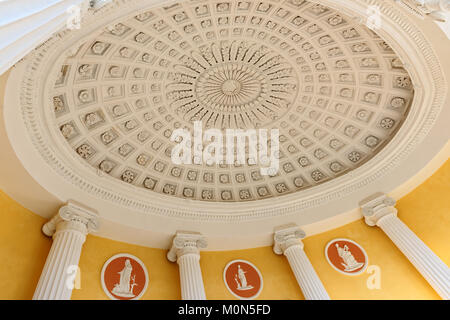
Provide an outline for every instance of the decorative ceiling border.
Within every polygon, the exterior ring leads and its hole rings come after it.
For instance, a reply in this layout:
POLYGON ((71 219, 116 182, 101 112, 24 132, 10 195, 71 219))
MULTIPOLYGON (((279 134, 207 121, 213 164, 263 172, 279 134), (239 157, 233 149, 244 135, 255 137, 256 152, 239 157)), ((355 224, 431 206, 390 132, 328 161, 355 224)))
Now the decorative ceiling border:
MULTIPOLYGON (((40 109, 39 93, 43 88, 46 76, 45 67, 54 62, 49 60, 52 52, 64 52, 63 43, 75 43, 91 31, 94 27, 130 14, 134 11, 173 1, 159 1, 145 0, 138 3, 132 0, 115 0, 85 18, 86 29, 59 32, 35 50, 21 62, 25 71, 21 76, 20 95, 20 107, 29 138, 44 161, 70 184, 93 196, 133 210, 170 217, 200 221, 219 222, 248 221, 298 213, 303 209, 314 207, 342 198, 363 187, 385 176, 413 151, 428 134, 436 120, 447 92, 447 84, 441 70, 439 61, 431 46, 422 33, 405 14, 385 1, 377 0, 340 1, 322 0, 316 2, 366 19, 367 8, 375 5, 379 7, 384 26, 379 32, 380 36, 389 38, 389 34, 403 35, 395 41, 388 41, 397 52, 401 58, 406 60, 410 58, 404 54, 403 49, 409 47, 414 49, 411 55, 418 60, 406 62, 405 67, 411 75, 416 91, 416 96, 406 121, 391 142, 379 154, 362 166, 334 180, 307 190, 271 199, 240 203, 215 204, 177 199, 162 195, 137 192, 135 187, 104 180, 110 185, 117 187, 118 193, 98 183, 98 176, 91 174, 92 179, 86 180, 72 167, 68 167, 65 159, 55 152, 50 131, 43 131, 44 118, 40 109)), ((88 168, 76 168, 84 171, 88 168)))

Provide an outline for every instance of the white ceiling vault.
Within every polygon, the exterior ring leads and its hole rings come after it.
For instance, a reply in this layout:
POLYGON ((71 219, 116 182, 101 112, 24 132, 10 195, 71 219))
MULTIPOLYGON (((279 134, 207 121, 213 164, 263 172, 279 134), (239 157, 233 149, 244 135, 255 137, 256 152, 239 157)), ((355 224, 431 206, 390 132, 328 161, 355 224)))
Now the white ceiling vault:
MULTIPOLYGON (((28 56, 11 73, 7 87, 15 86, 21 90, 7 90, 5 116, 12 146, 31 175, 50 192, 63 200, 74 199, 98 210, 104 220, 104 235, 126 241, 131 229, 151 230, 161 233, 161 239, 181 228, 202 232, 218 239, 232 233, 244 237, 235 222, 251 223, 262 230, 250 232, 256 243, 262 243, 275 225, 292 221, 303 225, 325 221, 345 210, 356 208, 360 197, 382 189, 383 183, 395 187, 406 180, 390 181, 389 175, 407 162, 410 153, 423 147, 421 143, 431 130, 445 98, 447 87, 437 58, 426 39, 405 15, 383 0, 353 1, 344 7, 334 1, 273 0, 259 1, 191 1, 169 2, 116 0, 86 17, 82 29, 62 31, 28 56), (245 164, 207 164, 175 165, 170 158, 174 143, 170 141, 173 130, 183 127, 193 131, 193 121, 202 121, 205 128, 280 129, 279 173, 264 177, 248 157, 245 164), (369 5, 379 4, 382 27, 375 32, 364 25, 369 5)), ((229 244, 233 248, 247 245, 229 244)))
POLYGON ((388 142, 403 121, 413 97, 412 83, 400 60, 388 44, 365 26, 357 24, 354 19, 323 6, 305 1, 185 1, 174 5, 141 12, 130 18, 121 20, 95 37, 88 37, 82 46, 73 48, 74 55, 55 65, 51 72, 59 75, 45 106, 54 109, 54 123, 77 154, 93 167, 127 183, 153 191, 184 198, 211 201, 245 201, 277 196, 316 185, 348 172, 368 160, 388 142), (170 139, 174 128, 186 128, 193 132, 193 121, 202 121, 205 128, 280 128, 280 173, 268 177, 261 176, 259 166, 250 163, 233 165, 221 164, 183 166, 172 164, 171 151, 174 144, 170 139))

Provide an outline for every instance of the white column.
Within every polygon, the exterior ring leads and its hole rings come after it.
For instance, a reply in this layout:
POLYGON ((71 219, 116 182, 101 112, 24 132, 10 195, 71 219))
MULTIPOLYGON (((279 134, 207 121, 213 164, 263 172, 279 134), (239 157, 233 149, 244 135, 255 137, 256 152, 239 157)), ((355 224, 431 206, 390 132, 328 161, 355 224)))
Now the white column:
POLYGON ((202 276, 199 260, 200 260, 200 249, 206 248, 207 244, 206 240, 200 233, 182 232, 177 232, 176 236, 174 237, 172 246, 167 255, 169 261, 178 263, 179 267, 181 290, 181 295, 183 300, 206 300, 206 298, 202 276))
POLYGON ((295 225, 290 224, 276 228, 274 236, 274 244, 273 249, 275 253, 279 255, 284 254, 287 258, 291 268, 304 295, 306 300, 328 300, 330 299, 320 279, 316 273, 313 267, 303 249, 304 246, 301 240, 305 237, 305 232, 295 225))
POLYGON ((72 291, 70 284, 73 273, 77 270, 83 244, 89 232, 98 228, 98 216, 94 211, 74 202, 69 202, 67 205, 62 207, 57 214, 48 222, 44 225, 42 229, 45 235, 53 237, 53 242, 32 300, 70 300, 72 291))
POLYGON ((450 271, 446 264, 419 238, 397 217, 397 210, 394 206, 395 200, 379 193, 363 201, 361 206, 365 221, 370 226, 379 226, 393 242, 422 275, 443 299, 450 300, 450 271))

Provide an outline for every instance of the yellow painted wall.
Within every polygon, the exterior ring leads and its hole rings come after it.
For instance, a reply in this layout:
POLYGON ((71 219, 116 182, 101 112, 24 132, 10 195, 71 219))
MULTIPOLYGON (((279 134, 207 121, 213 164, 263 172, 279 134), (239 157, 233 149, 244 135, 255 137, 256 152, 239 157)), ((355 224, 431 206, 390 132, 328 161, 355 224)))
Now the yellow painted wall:
MULTIPOLYGON (((435 292, 379 228, 369 227, 361 220, 331 231, 310 237, 304 240, 306 252, 332 299, 440 299, 435 292), (369 290, 365 284, 369 275, 365 273, 357 276, 345 276, 332 269, 324 257, 324 248, 327 242, 338 237, 342 237, 354 240, 364 247, 369 257, 369 264, 379 266, 381 270, 381 290, 369 290)), ((51 240, 44 237, 40 231, 44 219, 25 209, 0 191, 0 286, 0 299, 30 299, 51 244, 51 240)), ((167 261, 164 250, 147 248, 114 241, 89 235, 84 246, 80 262, 81 274, 81 289, 73 291, 72 299, 107 299, 100 285, 100 273, 104 262, 114 254, 124 252, 135 255, 141 259, 148 268, 150 281, 143 299, 180 299, 178 270, 177 266, 167 261)), ((450 226, 450 161, 447 161, 434 175, 412 192, 397 202, 399 216, 444 262, 450 265, 450 235, 448 231, 450 226)), ((223 252, 202 252, 201 263, 207 297, 211 299, 235 299, 225 288, 222 278, 223 267, 232 259, 245 259, 255 264, 260 270, 264 279, 264 287, 259 299, 302 299, 303 297, 285 258, 275 255, 270 247, 223 252)))
POLYGON ((45 219, 24 208, 0 191, 0 299, 31 299, 38 281, 40 274, 45 263, 45 259, 50 249, 51 241, 40 231, 45 219))
POLYGON ((72 299, 108 299, 102 289, 100 280, 101 270, 105 261, 106 261, 112 256, 119 253, 128 253, 137 256, 147 267, 149 278, 149 287, 141 299, 157 299, 172 300, 181 298, 179 280, 178 269, 177 265, 168 261, 166 257, 166 250, 156 249, 133 245, 93 236, 89 235, 83 248, 82 256, 79 265, 81 273, 81 289, 73 291, 72 299))

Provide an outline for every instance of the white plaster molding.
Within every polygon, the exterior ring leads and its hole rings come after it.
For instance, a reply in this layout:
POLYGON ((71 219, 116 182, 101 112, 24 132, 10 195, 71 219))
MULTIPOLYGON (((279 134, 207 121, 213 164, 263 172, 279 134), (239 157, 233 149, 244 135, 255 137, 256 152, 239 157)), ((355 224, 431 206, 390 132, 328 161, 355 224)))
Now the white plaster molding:
POLYGON ((56 31, 60 30, 66 25, 67 21, 73 14, 69 8, 76 7, 80 8, 80 15, 84 15, 89 7, 91 1, 83 0, 7 0, 0 3, 0 75, 10 68, 10 67, 43 42, 56 31))
MULTIPOLYGON (((363 170, 362 167, 355 170, 348 174, 336 179, 327 184, 328 187, 335 185, 331 188, 326 188, 323 186, 314 187, 314 191, 305 190, 303 193, 307 200, 312 193, 315 203, 328 201, 335 199, 340 195, 353 190, 371 182, 379 177, 398 162, 400 156, 405 156, 412 147, 420 141, 419 137, 411 138, 411 132, 405 137, 405 131, 410 131, 403 127, 409 127, 407 122, 400 130, 404 133, 398 132, 396 140, 401 140, 400 137, 407 138, 408 144, 404 145, 395 145, 394 141, 390 145, 389 151, 381 152, 369 162, 373 164, 378 161, 378 165, 374 165, 370 170, 363 170), (386 158, 386 153, 390 154, 391 157, 386 158), (363 173, 367 173, 358 176, 358 173, 363 173), (334 192, 325 192, 331 189, 334 192), (358 183, 354 183, 358 180, 358 183)), ((178 199, 170 199, 171 202, 175 202, 175 210, 167 208, 157 208, 156 206, 161 203, 167 203, 167 196, 151 195, 156 201, 151 201, 155 204, 149 206, 131 199, 131 194, 145 194, 146 198, 150 198, 148 193, 136 192, 131 192, 132 188, 122 185, 120 189, 128 195, 123 197, 123 193, 114 195, 109 192, 91 184, 77 184, 84 189, 91 189, 93 193, 98 193, 103 198, 108 198, 114 201, 118 201, 139 210, 143 210, 155 213, 159 212, 164 215, 175 216, 189 218, 189 217, 213 219, 213 220, 220 219, 235 219, 239 215, 225 213, 225 215, 219 213, 224 206, 211 204, 202 204, 200 209, 197 205, 191 206, 189 201, 175 201, 178 199), (190 207, 195 207, 196 213, 177 209, 185 206, 190 207), (209 212, 203 217, 199 216, 198 212, 209 212), (217 211, 217 215, 212 213, 217 211)), ((298 197, 293 194, 280 197, 274 200, 260 200, 256 203, 246 204, 238 204, 230 203, 229 207, 235 207, 233 211, 243 212, 243 217, 247 216, 246 211, 251 208, 258 208, 258 215, 254 211, 250 215, 256 218, 268 216, 277 215, 279 210, 275 209, 268 209, 267 204, 292 203, 295 205, 288 208, 284 206, 283 211, 292 213, 300 210, 312 204, 309 200, 298 203, 298 201, 291 201, 298 197)), ((75 172, 71 172, 70 168, 60 162, 58 155, 47 155, 46 158, 57 167, 66 178, 71 180, 75 179, 80 181, 84 179, 79 176, 79 172, 86 171, 81 168, 75 172)), ((425 128, 430 128, 436 112, 441 108, 437 104, 434 109, 432 103, 430 112, 432 113, 427 115, 431 117, 427 123, 420 123, 426 127, 418 126, 416 130, 421 128, 419 136, 423 137, 425 128)), ((426 90, 421 90, 425 87, 417 85, 418 87, 412 113, 418 112, 417 107, 426 90)), ((38 148, 46 154, 49 150, 42 145, 41 135, 37 132, 31 134, 38 148)), ((428 87, 433 86, 444 79, 441 78, 426 85, 428 87)), ((422 108, 421 117, 426 114, 427 108, 422 108)), ((416 84, 421 81, 414 72, 415 79, 416 84)), ((437 86, 436 91, 442 90, 446 86, 437 86)), ((409 126, 414 118, 411 114, 409 119, 409 126)), ((439 98, 442 98, 442 93, 436 92, 439 98)), ((53 45, 61 41, 54 39, 53 45)), ((33 132, 38 128, 33 125, 33 132)), ((26 101, 24 96, 22 101, 26 101)), ((99 179, 102 180, 111 180, 109 179, 99 179)), ((228 208, 222 211, 228 211, 228 208)), ((95 180, 99 180, 97 176, 95 180)), ((410 68, 413 68, 411 63, 410 68)), ((420 124, 416 123, 416 126, 420 124)))
POLYGON ((446 22, 448 19, 448 15, 450 12, 450 0, 395 0, 395 2, 422 18, 428 16, 434 20, 441 22, 446 22))
MULTIPOLYGON (((385 23, 379 34, 391 43, 403 61, 407 63, 410 73, 417 88, 416 97, 409 116, 404 125, 390 144, 376 157, 358 169, 337 179, 303 192, 301 198, 294 194, 284 196, 277 199, 263 200, 252 203, 202 204, 137 191, 131 186, 120 185, 103 176, 100 177, 85 166, 79 167, 75 170, 68 165, 73 159, 55 154, 46 144, 53 139, 47 132, 40 132, 39 123, 45 115, 34 113, 32 101, 38 96, 33 90, 33 80, 37 74, 43 75, 41 66, 57 59, 44 56, 47 51, 58 45, 58 37, 54 38, 23 62, 17 65, 11 77, 15 81, 23 81, 22 102, 23 119, 17 119, 16 115, 10 117, 19 121, 6 122, 9 127, 24 128, 24 120, 30 137, 20 137, 21 133, 17 129, 9 130, 10 138, 23 141, 30 139, 38 153, 39 163, 50 169, 45 172, 35 172, 38 161, 30 155, 30 149, 17 145, 16 150, 24 148, 19 154, 26 154, 22 161, 26 162, 31 160, 36 163, 24 165, 49 190, 61 199, 67 199, 68 189, 82 198, 89 194, 89 200, 94 202, 97 209, 106 210, 107 219, 116 224, 137 228, 153 229, 155 219, 162 226, 163 238, 167 238, 174 226, 166 221, 168 217, 182 219, 188 223, 196 224, 200 221, 205 222, 202 226, 202 233, 209 232, 219 238, 231 233, 245 232, 242 228, 256 222, 265 228, 256 228, 257 232, 251 231, 248 237, 257 236, 267 242, 270 237, 268 218, 302 221, 302 225, 309 225, 332 217, 353 207, 349 197, 357 193, 372 193, 374 185, 388 182, 389 189, 396 185, 389 177, 394 172, 401 172, 400 168, 410 153, 420 146, 421 141, 427 136, 439 114, 443 100, 447 91, 447 85, 440 69, 440 64, 424 35, 401 13, 390 5, 377 1, 356 1, 344 10, 353 15, 364 16, 368 5, 379 4, 385 23), (323 206, 328 206, 328 210, 323 210, 323 206), (152 219, 152 223, 142 223, 152 219), (332 213, 330 208, 336 208, 332 213)), ((101 25, 132 12, 130 3, 124 1, 95 12, 95 19, 89 32, 101 25)), ((74 42, 82 37, 77 32, 60 34, 74 42)), ((321 3, 342 9, 337 3, 330 1, 322 1, 321 3)), ((152 1, 143 1, 138 4, 142 8, 151 6, 152 1)), ((7 115, 13 113, 11 108, 5 108, 7 115)), ((31 146, 29 141, 24 145, 31 146)))
POLYGON ((206 248, 207 244, 205 237, 198 233, 194 232, 177 232, 176 236, 174 237, 172 246, 167 255, 169 261, 178 263, 180 276, 181 294, 183 300, 206 300, 205 292, 200 265, 200 249, 206 248))
MULTIPOLYGON (((400 60, 390 47, 368 29, 354 24, 350 17, 342 17, 327 8, 328 23, 322 24, 323 34, 316 40, 299 40, 300 36, 287 48, 254 42, 251 37, 228 44, 226 36, 200 48, 191 54, 189 49, 174 49, 169 51, 168 57, 152 58, 155 53, 145 46, 143 52, 135 46, 142 46, 136 39, 145 43, 147 30, 140 20, 172 20, 174 13, 156 9, 132 18, 121 20, 113 27, 108 26, 102 34, 91 37, 81 46, 77 44, 67 49, 69 57, 53 65, 42 101, 54 105, 54 110, 44 109, 44 115, 52 132, 55 143, 62 144, 62 153, 68 147, 98 175, 107 179, 113 178, 141 189, 190 200, 234 202, 265 199, 302 191, 335 178, 358 167, 376 154, 392 137, 407 115, 414 92, 410 78, 400 60), (281 171, 274 182, 265 181, 259 173, 259 165, 237 165, 224 166, 192 165, 174 165, 166 152, 173 147, 169 136, 174 128, 182 126, 192 130, 191 109, 184 107, 184 91, 195 92, 196 98, 188 103, 204 108, 221 120, 214 127, 226 126, 230 116, 241 118, 260 109, 268 110, 266 114, 248 118, 243 126, 278 127, 283 138, 281 171), (208 56, 213 52, 228 50, 239 52, 256 51, 257 55, 265 54, 266 63, 262 64, 242 53, 228 60, 222 57, 220 62, 208 56), (336 91, 337 99, 324 99, 323 95, 312 92, 313 79, 322 77, 328 85, 321 90, 336 91), (223 77, 237 81, 245 92, 238 91, 230 101, 222 90, 223 77), (309 52, 316 49, 310 42, 329 47, 326 55, 311 53, 315 64, 306 65, 307 58, 297 46, 309 52), (340 69, 337 84, 333 79, 333 74, 322 68, 335 56, 339 57, 336 68, 340 69), (162 64, 171 70, 187 70, 174 77, 170 71, 166 77, 153 66, 162 64), (271 97, 285 102, 288 108, 267 102, 262 106, 251 101, 267 101, 271 97), (189 71, 196 67, 202 70, 194 80, 190 80, 189 71), (305 131, 314 124, 312 132, 302 136, 298 128, 298 122, 305 131), (362 78, 371 89, 359 85, 355 78, 362 78), (345 36, 352 41, 349 54, 343 53, 348 45, 345 36), (334 36, 335 32, 343 27, 344 36, 334 36), (304 73, 307 86, 303 87, 300 73, 304 73), (147 97, 149 91, 156 95, 150 103, 147 97), (234 74, 232 67, 241 70, 238 78, 234 74), (272 65, 276 60, 275 69, 267 69, 267 64, 272 65), (303 106, 293 109, 294 100, 303 106), (346 104, 352 101, 358 102, 353 108, 346 104), (124 48, 123 42, 133 44, 124 48), (358 61, 355 66, 351 63, 354 58, 358 61), (137 93, 129 92, 135 86, 137 93), (340 88, 341 83, 351 83, 340 88), (336 105, 344 109, 334 110, 336 105), (385 86, 392 81, 394 86, 385 86), (216 83, 210 87, 204 84, 216 83)), ((151 34, 159 48, 170 47, 190 42, 190 34, 167 39, 156 32, 151 34)), ((280 32, 273 32, 272 40, 283 40, 280 32)), ((164 31, 170 35, 176 33, 175 25, 164 31)), ((292 26, 288 18, 282 25, 286 30, 292 26)), ((191 17, 186 23, 195 24, 199 18, 191 17)), ((176 10, 189 11, 188 3, 176 10)), ((262 25, 257 31, 268 29, 262 25)), ((202 33, 209 34, 208 27, 202 33)))
POLYGON ((314 269, 303 249, 303 244, 301 240, 305 237, 305 232, 294 224, 289 224, 284 226, 276 227, 274 235, 274 244, 273 249, 276 254, 284 254, 287 258, 291 268, 304 295, 307 300, 328 300, 330 299, 320 279, 314 269))
POLYGON ((366 222, 370 226, 376 226, 380 227, 406 257, 444 300, 450 299, 450 270, 446 264, 416 235, 397 217, 397 211, 394 207, 395 201, 383 194, 377 194, 362 201, 361 206, 366 222))
POLYGON ((62 207, 57 214, 48 222, 43 226, 43 232, 47 235, 53 237, 53 242, 34 294, 33 300, 69 300, 71 296, 73 288, 70 287, 70 279, 77 270, 83 244, 86 239, 86 235, 98 227, 98 216, 96 212, 74 202, 69 202, 66 206, 62 207))

